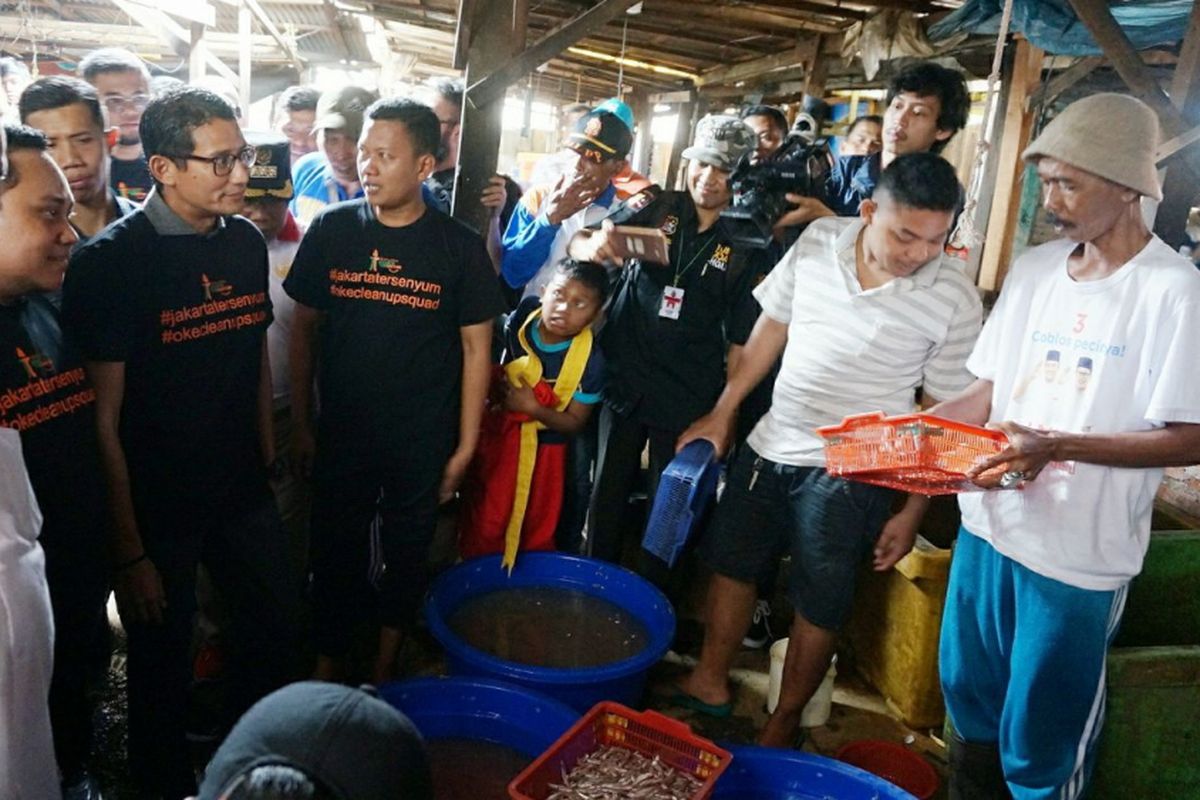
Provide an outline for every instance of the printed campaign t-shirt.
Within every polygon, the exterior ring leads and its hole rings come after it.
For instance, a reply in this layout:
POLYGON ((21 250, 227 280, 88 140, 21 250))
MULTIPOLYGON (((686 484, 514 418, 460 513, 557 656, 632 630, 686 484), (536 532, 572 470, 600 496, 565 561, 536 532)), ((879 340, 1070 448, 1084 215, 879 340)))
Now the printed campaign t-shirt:
MULTIPOLYGON (((990 422, 1009 420, 1037 429, 1104 434, 1152 430, 1169 422, 1200 423, 1200 351, 1195 346, 1200 317, 1200 271, 1156 237, 1114 274, 1100 280, 1077 282, 1068 275, 1068 259, 1076 245, 1064 239, 1033 248, 1016 260, 967 365, 972 373, 993 383, 990 422)), ((1149 537, 1152 504, 1164 470, 1120 468, 1075 462, 1053 462, 1020 490, 960 494, 964 526, 1002 553, 1044 576, 1085 589, 1106 591, 1118 588, 1140 572, 1149 537)))
POLYGON ((104 486, 95 434, 95 394, 86 377, 79 355, 63 345, 57 311, 48 299, 39 294, 0 307, 0 427, 19 430, 31 482, 44 515, 43 544, 55 559, 72 559, 102 563, 105 554, 107 518, 104 486))
POLYGON ((283 288, 295 301, 328 314, 321 331, 318 377, 321 402, 320 436, 339 451, 378 452, 397 443, 447 439, 457 428, 460 403, 462 363, 461 327, 491 320, 504 310, 495 274, 482 240, 466 226, 430 208, 415 222, 400 228, 380 224, 366 199, 332 205, 316 217, 304 237, 283 288))
MULTIPOLYGON (((544 381, 553 389, 573 339, 553 344, 544 344, 539 333, 536 319, 526 329, 526 337, 534 354, 541 361, 544 381)), ((578 386, 572 397, 572 401, 587 405, 595 405, 601 401, 604 382, 604 361, 598 341, 594 340, 578 386)), ((526 350, 521 344, 518 333, 532 312, 540 306, 540 298, 526 296, 509 316, 504 327, 505 349, 502 363, 508 363, 527 354, 526 350)), ((566 442, 569 436, 545 428, 538 433, 539 442, 545 444, 566 442)))
POLYGON ((134 159, 119 159, 115 157, 110 157, 110 186, 118 195, 135 203, 140 203, 144 202, 154 184, 148 168, 148 163, 144 155, 134 159))
POLYGON ((65 281, 63 304, 66 333, 87 361, 125 363, 125 390, 119 430, 130 474, 135 506, 222 520, 244 512, 270 495, 259 443, 257 408, 263 337, 272 317, 268 293, 267 250, 261 235, 249 221, 239 217, 222 218, 213 232, 198 234, 175 215, 157 193, 150 194, 145 207, 115 223, 74 254, 65 281))

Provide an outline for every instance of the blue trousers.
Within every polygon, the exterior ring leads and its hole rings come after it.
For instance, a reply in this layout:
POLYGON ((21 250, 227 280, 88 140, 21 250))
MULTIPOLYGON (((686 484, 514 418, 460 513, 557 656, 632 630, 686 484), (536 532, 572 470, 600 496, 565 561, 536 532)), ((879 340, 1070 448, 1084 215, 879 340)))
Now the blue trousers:
POLYGON ((958 734, 969 742, 998 744, 1005 779, 1015 800, 1080 797, 1089 778, 1104 717, 1106 654, 1123 612, 1127 585, 1115 591, 1088 591, 1043 576, 998 553, 991 545, 962 528, 954 552, 940 642, 941 681, 949 716, 958 734))

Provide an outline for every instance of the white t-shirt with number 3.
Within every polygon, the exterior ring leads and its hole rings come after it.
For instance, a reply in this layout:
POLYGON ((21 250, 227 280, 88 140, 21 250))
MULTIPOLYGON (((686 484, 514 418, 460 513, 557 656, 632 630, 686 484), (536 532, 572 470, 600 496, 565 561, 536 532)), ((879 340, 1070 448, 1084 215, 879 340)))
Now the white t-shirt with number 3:
MULTIPOLYGON (((1133 259, 1105 279, 1080 282, 1069 277, 1066 262, 1076 245, 1064 239, 1033 248, 1016 260, 967 365, 972 374, 994 382, 990 421, 1010 420, 1037 429, 1103 434, 1150 430, 1169 422, 1200 423, 1200 270, 1155 237, 1133 259)), ((1086 590, 1116 590, 1139 572, 1148 543, 1152 504, 1164 470, 1115 468, 1075 462, 1050 463, 1037 478, 1020 490, 960 494, 964 527, 987 540, 998 551, 1042 575, 1086 590)))

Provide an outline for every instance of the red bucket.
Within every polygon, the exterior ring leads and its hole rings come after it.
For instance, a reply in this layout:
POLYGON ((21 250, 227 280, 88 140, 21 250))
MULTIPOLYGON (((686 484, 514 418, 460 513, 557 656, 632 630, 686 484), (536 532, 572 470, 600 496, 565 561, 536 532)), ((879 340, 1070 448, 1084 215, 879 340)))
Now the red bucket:
POLYGON ((940 781, 934 768, 918 754, 904 746, 893 742, 877 740, 861 740, 846 744, 836 754, 836 759, 877 775, 907 791, 921 800, 929 800, 939 788, 940 781))

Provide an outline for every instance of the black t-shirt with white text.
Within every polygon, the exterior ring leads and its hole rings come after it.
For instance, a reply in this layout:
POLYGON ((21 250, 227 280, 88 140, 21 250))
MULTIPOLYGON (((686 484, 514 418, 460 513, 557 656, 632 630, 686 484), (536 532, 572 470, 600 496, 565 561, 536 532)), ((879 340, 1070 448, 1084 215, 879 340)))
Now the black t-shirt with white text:
POLYGON ((85 361, 124 362, 125 382, 120 429, 135 505, 206 519, 229 519, 250 509, 270 494, 260 448, 257 409, 263 340, 272 318, 268 289, 267 247, 256 227, 241 217, 224 218, 210 234, 161 235, 142 209, 110 225, 73 255, 64 286, 63 314, 67 339, 76 343, 85 361))
POLYGON ((758 263, 764 255, 756 251, 738 252, 721 221, 701 233, 694 203, 687 192, 667 191, 624 224, 661 229, 669 239, 669 266, 633 260, 622 270, 615 287, 600 340, 609 370, 604 401, 621 415, 633 415, 644 424, 663 429, 680 431, 712 408, 724 384, 727 347, 746 343, 760 310, 751 293, 756 275, 764 271, 758 263), (664 300, 667 286, 681 289, 683 295, 664 300), (677 314, 677 319, 663 314, 665 304, 669 314, 677 314))
POLYGON ((136 203, 142 203, 153 186, 153 180, 148 168, 148 163, 144 155, 137 158, 129 160, 110 157, 110 186, 118 195, 136 203))
POLYGON ((39 540, 59 567, 65 559, 89 568, 104 569, 108 514, 105 503, 105 492, 95 434, 95 395, 77 355, 63 345, 57 309, 43 296, 30 296, 10 305, 0 305, 0 426, 19 431, 25 463, 44 520, 39 540))
POLYGON ((494 271, 482 240, 463 224, 431 208, 409 226, 391 227, 379 223, 365 198, 332 205, 314 219, 302 241, 283 288, 295 301, 327 313, 322 328, 317 369, 321 411, 319 438, 340 452, 378 453, 389 447, 423 441, 443 444, 456 436, 461 396, 462 358, 461 327, 489 321, 504 311, 494 271))

